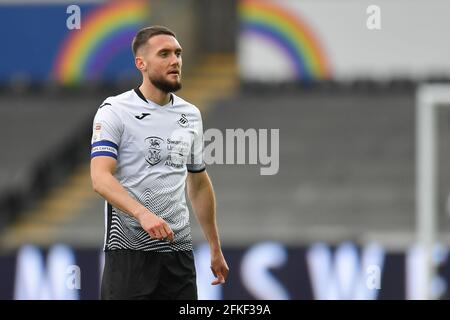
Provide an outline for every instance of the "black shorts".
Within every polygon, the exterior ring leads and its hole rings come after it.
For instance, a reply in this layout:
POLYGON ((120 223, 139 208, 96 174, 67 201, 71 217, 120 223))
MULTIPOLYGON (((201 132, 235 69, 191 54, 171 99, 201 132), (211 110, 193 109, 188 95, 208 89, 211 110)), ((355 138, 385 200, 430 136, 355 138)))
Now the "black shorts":
POLYGON ((101 288, 101 299, 106 300, 121 299, 128 300, 132 299, 141 300, 171 300, 175 299, 190 300, 197 300, 197 296, 196 275, 193 251, 167 252, 142 251, 126 250, 112 250, 105 252, 105 265, 103 273, 101 288))

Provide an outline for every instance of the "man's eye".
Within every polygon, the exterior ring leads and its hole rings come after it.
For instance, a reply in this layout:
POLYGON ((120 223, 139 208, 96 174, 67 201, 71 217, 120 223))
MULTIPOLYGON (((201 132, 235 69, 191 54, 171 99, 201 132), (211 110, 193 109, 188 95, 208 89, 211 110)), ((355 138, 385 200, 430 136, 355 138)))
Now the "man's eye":
POLYGON ((176 55, 177 57, 181 57, 182 53, 181 55, 181 52, 177 52, 176 55))
POLYGON ((167 53, 166 52, 162 52, 160 55, 160 56, 165 57, 167 57, 167 53))

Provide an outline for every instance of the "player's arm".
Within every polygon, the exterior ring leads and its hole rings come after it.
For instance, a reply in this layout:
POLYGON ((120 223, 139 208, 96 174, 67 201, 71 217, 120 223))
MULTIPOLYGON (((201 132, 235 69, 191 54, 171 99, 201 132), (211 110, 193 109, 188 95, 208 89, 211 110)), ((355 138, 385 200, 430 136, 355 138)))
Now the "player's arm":
POLYGON ((91 177, 93 189, 111 204, 126 213, 136 218, 140 223, 142 227, 152 238, 159 239, 167 238, 171 241, 173 241, 173 232, 167 223, 161 218, 157 216, 140 203, 131 197, 119 182, 113 175, 116 167, 116 158, 105 156, 98 156, 91 159, 91 177))
POLYGON ((216 220, 216 206, 214 193, 212 184, 206 171, 196 173, 190 172, 189 171, 187 179, 187 188, 188 196, 190 200, 195 214, 197 218, 210 247, 211 261, 211 268, 213 273, 216 278, 211 284, 215 285, 224 283, 228 275, 229 269, 222 252, 218 232, 216 220))

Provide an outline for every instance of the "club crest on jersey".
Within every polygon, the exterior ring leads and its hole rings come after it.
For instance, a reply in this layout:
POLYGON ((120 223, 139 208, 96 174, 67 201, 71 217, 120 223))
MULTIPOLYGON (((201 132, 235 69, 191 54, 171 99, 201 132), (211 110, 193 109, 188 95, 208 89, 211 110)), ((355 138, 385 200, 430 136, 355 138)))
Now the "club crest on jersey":
POLYGON ((152 136, 154 137, 148 137, 144 140, 147 144, 148 149, 147 150, 148 152, 145 158, 147 162, 148 163, 153 166, 154 165, 158 164, 161 160, 162 159, 161 154, 162 146, 164 142, 161 138, 152 136))
POLYGON ((190 124, 189 123, 188 119, 187 119, 185 114, 182 114, 180 119, 176 122, 182 127, 186 127, 190 124))

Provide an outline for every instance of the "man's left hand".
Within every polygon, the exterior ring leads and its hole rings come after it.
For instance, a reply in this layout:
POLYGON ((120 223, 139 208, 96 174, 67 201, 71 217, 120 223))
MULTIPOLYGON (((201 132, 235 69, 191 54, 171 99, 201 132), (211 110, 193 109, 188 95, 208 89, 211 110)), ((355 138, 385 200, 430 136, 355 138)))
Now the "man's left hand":
POLYGON ((229 269, 222 252, 212 255, 211 260, 211 268, 212 272, 216 278, 211 284, 214 285, 222 284, 226 281, 229 271, 229 269))

